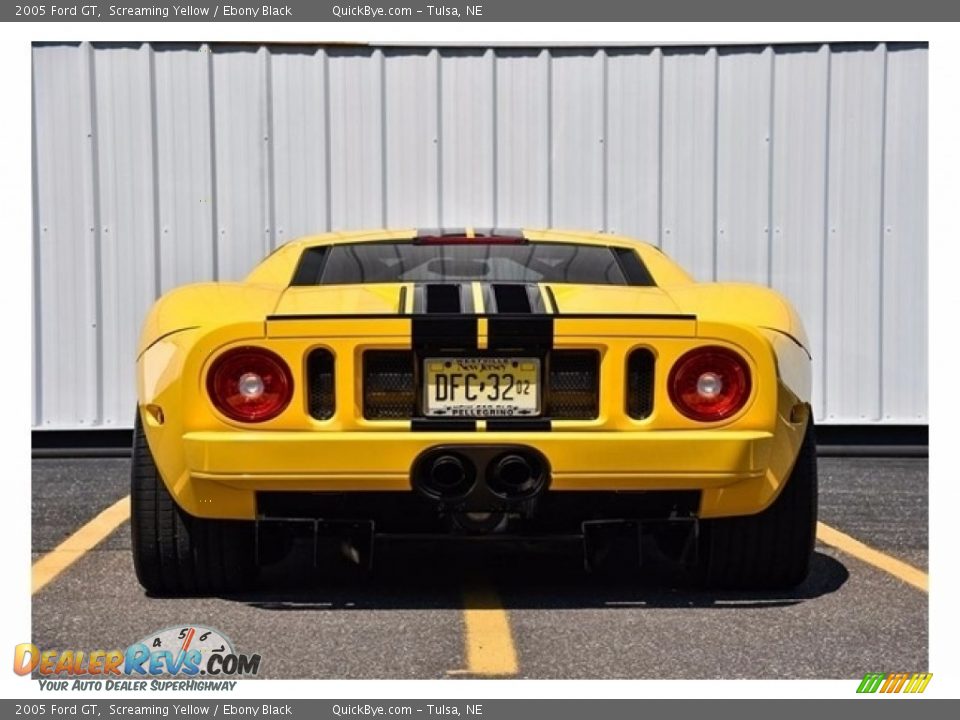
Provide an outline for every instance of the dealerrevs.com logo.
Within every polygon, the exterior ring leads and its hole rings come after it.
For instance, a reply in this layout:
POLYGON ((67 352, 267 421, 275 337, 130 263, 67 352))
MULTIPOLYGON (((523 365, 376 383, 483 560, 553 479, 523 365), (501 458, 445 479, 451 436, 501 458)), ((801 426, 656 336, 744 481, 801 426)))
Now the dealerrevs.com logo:
POLYGON ((259 654, 238 654, 229 639, 217 630, 199 625, 171 626, 151 634, 124 649, 98 650, 42 650, 32 643, 16 645, 14 659, 14 672, 20 675, 37 674, 41 690, 92 690, 125 691, 162 690, 232 690, 236 684, 235 678, 257 676, 262 658, 259 654))

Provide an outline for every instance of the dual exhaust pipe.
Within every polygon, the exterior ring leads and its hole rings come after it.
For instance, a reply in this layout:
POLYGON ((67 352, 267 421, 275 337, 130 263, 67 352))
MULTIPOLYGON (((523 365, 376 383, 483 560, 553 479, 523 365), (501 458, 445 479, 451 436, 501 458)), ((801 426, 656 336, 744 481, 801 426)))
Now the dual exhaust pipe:
POLYGON ((540 453, 530 448, 509 446, 451 446, 431 449, 420 456, 414 464, 412 475, 413 486, 423 496, 441 504, 487 510, 502 509, 521 503, 538 495, 547 487, 549 476, 547 461, 540 453))

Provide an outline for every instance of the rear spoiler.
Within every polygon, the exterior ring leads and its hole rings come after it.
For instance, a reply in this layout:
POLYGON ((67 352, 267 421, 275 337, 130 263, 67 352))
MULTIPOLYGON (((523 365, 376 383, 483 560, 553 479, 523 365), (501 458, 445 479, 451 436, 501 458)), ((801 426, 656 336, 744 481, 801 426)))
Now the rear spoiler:
POLYGON ((560 336, 602 337, 691 337, 697 335, 697 317, 690 314, 612 314, 606 313, 570 314, 528 313, 436 313, 380 314, 323 314, 271 315, 266 318, 266 333, 268 337, 408 337, 415 346, 422 341, 429 344, 450 342, 473 344, 480 338, 488 338, 490 348, 503 344, 552 345, 552 338, 560 336))
POLYGON ((696 321, 698 316, 691 314, 629 314, 607 313, 565 313, 559 314, 545 313, 539 314, 525 313, 357 313, 355 314, 292 314, 270 315, 265 318, 267 322, 317 320, 393 320, 417 318, 446 319, 461 318, 511 320, 521 320, 533 318, 550 318, 556 320, 622 320, 626 321, 645 320, 665 320, 696 321))

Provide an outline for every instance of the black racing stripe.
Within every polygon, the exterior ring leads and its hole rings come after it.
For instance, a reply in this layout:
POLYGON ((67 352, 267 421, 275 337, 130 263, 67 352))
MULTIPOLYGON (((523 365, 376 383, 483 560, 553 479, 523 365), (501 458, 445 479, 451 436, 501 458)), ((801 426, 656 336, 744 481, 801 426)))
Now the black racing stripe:
POLYGON ((527 352, 542 356, 554 347, 554 317, 547 315, 530 315, 505 317, 491 316, 488 321, 488 347, 492 350, 527 352))
POLYGON ((419 283, 414 285, 414 314, 431 314, 474 315, 476 311, 474 306, 471 283, 419 283))
POLYGON ((478 349, 478 318, 473 312, 472 295, 467 284, 416 284, 414 288, 414 314, 412 320, 412 347, 421 358, 428 352, 447 351, 469 351, 478 349))
POLYGON ((417 315, 412 318, 412 345, 414 350, 422 355, 427 352, 448 351, 469 351, 477 349, 478 320, 474 317, 467 316, 462 318, 447 316, 436 317, 417 315))
POLYGON ((492 287, 493 293, 496 303, 497 312, 525 314, 530 314, 532 310, 530 299, 527 286, 518 284, 494 284, 492 287))
POLYGON ((547 419, 521 418, 512 418, 508 419, 487 420, 486 426, 486 430, 491 432, 504 431, 526 431, 530 432, 543 431, 552 431, 552 425, 551 420, 547 419))
POLYGON ((538 285, 534 284, 506 283, 483 283, 481 287, 485 311, 489 314, 545 314, 547 310, 538 285))
MULTIPOLYGON (((412 321, 411 341, 414 354, 415 385, 418 389, 418 407, 422 403, 423 363, 427 357, 448 354, 468 354, 478 352, 478 317, 473 314, 473 302, 469 284, 429 284, 414 286, 414 314, 412 321), (457 314, 462 312, 471 314, 457 314)), ((435 418, 421 416, 411 419, 411 431, 422 431, 476 432, 477 420, 469 419, 435 418)), ((422 414, 422 407, 417 411, 422 414)))
POLYGON ((411 421, 411 431, 418 431, 476 432, 477 428, 477 421, 472 419, 419 418, 413 418, 411 421))
POLYGON ((436 313, 458 314, 464 311, 461 300, 461 290, 458 284, 448 284, 432 283, 425 286, 426 307, 425 312, 429 314, 436 313))
MULTIPOLYGON (((497 285, 493 287, 490 294, 498 303, 505 299, 509 305, 525 301, 528 314, 490 315, 488 322, 488 348, 494 352, 502 352, 517 356, 531 356, 541 358, 541 393, 548 393, 549 364, 550 356, 555 344, 555 328, 553 315, 546 314, 538 288, 534 285, 525 288, 522 300, 515 290, 508 295, 498 291, 497 285), (532 301, 535 296, 539 304, 535 306, 532 301), (530 292, 531 287, 536 296, 530 292), (532 312, 536 306, 537 312, 532 312)), ((499 418, 487 420, 486 431, 552 431, 552 422, 546 418, 499 418)), ((547 406, 546 397, 542 397, 542 408, 547 406)), ((488 313, 495 311, 488 308, 488 313)))

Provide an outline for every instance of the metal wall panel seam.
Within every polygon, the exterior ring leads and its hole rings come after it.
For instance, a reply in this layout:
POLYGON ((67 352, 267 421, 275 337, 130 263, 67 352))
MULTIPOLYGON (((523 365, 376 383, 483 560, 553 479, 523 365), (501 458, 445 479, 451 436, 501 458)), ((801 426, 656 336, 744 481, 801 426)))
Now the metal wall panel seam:
POLYGON ((713 47, 708 51, 713 57, 713 151, 712 159, 713 163, 712 172, 713 176, 712 189, 712 274, 711 279, 717 282, 719 269, 718 264, 719 253, 718 240, 719 222, 718 211, 719 163, 719 55, 717 48, 713 47))
POLYGON ((267 196, 266 203, 267 209, 265 234, 267 238, 268 253, 277 247, 276 206, 276 186, 275 149, 274 114, 275 106, 273 97, 272 56, 269 48, 263 47, 263 69, 265 106, 264 110, 266 134, 264 140, 266 155, 266 169, 267 177, 266 186, 267 196))
POLYGON ((162 259, 161 244, 160 193, 159 164, 157 90, 155 60, 155 51, 152 44, 145 44, 148 55, 148 71, 149 77, 151 157, 153 216, 153 227, 154 297, 159 298, 161 294, 162 283, 161 268, 162 259))
POLYGON ((210 203, 210 213, 212 252, 212 281, 218 281, 220 276, 219 241, 220 232, 219 223, 219 210, 217 160, 216 109, 214 82, 213 52, 210 44, 203 44, 201 52, 206 52, 207 58, 207 87, 209 107, 209 141, 210 163, 210 186, 211 190, 210 203))
POLYGON ((823 259, 823 313, 821 318, 823 334, 823 344, 820 361, 822 370, 821 385, 824 395, 823 405, 817 411, 822 419, 827 417, 827 409, 828 367, 827 358, 829 350, 829 338, 826 331, 828 325, 829 309, 828 301, 829 297, 828 285, 829 273, 830 215, 829 203, 830 191, 831 117, 832 107, 832 48, 827 44, 827 60, 825 90, 826 94, 826 101, 824 117, 825 127, 824 195, 823 259))
POLYGON ((886 44, 882 42, 883 61, 882 99, 881 103, 882 111, 881 118, 879 204, 879 275, 878 292, 879 296, 877 321, 878 329, 878 409, 877 418, 882 420, 884 412, 884 315, 885 305, 884 301, 885 277, 885 211, 887 116, 889 111, 887 106, 888 92, 888 52, 886 44))
POLYGON ((775 230, 773 221, 774 173, 774 155, 776 138, 775 131, 776 75, 776 54, 772 46, 767 46, 763 52, 769 52, 770 58, 770 76, 768 130, 767 207, 767 286, 772 287, 773 283, 773 258, 775 246, 774 241, 775 230))
POLYGON ((657 160, 658 164, 658 180, 657 225, 658 229, 656 243, 658 248, 662 248, 664 231, 663 222, 663 212, 664 146, 663 138, 664 118, 664 56, 662 48, 657 48, 658 62, 658 156, 657 160))
POLYGON ((324 153, 325 161, 324 165, 326 218, 326 231, 333 231, 332 181, 331 169, 332 165, 331 144, 330 85, 329 54, 326 49, 321 49, 322 65, 324 113, 324 153))
POLYGON ((436 187, 437 227, 444 227, 443 204, 443 187, 444 181, 443 164, 443 134, 442 65, 441 58, 438 50, 434 48, 430 51, 434 59, 435 67, 436 99, 436 135, 433 139, 436 149, 435 163, 436 167, 436 187))
POLYGON ((546 71, 546 89, 547 97, 546 101, 547 155, 547 171, 546 175, 547 189, 546 197, 547 205, 547 227, 553 227, 554 177, 554 137, 553 128, 554 124, 553 103, 553 56, 551 50, 544 50, 541 55, 545 57, 546 71))
POLYGON ((389 227, 388 210, 388 143, 387 134, 388 110, 386 86, 386 58, 383 50, 377 50, 379 71, 380 127, 381 153, 381 227, 389 227))
POLYGON ((602 136, 599 141, 602 145, 601 151, 601 223, 603 232, 609 232, 609 185, 608 140, 610 135, 609 120, 609 83, 608 54, 605 49, 601 49, 602 87, 602 136))
POLYGON ((491 128, 492 141, 491 150, 491 156, 492 170, 491 174, 492 186, 492 210, 491 227, 499 227, 499 212, 498 183, 499 165, 498 158, 499 154, 498 147, 499 138, 498 133, 498 118, 499 108, 497 75, 498 76, 497 52, 489 48, 485 54, 490 58, 491 74, 491 100, 490 104, 492 117, 491 128))
POLYGON ((104 386, 103 373, 103 353, 102 266, 101 238, 102 226, 100 201, 100 185, 98 131, 96 101, 95 50, 92 44, 87 41, 84 45, 87 54, 85 66, 87 76, 90 141, 88 149, 91 166, 91 196, 93 225, 91 235, 93 246, 93 293, 95 333, 92 351, 95 370, 95 396, 93 425, 102 423, 104 410, 103 405, 104 386))
POLYGON ((33 371, 34 427, 42 426, 44 422, 43 401, 43 307, 41 262, 42 258, 41 245, 41 232, 39 202, 39 172, 37 142, 37 121, 38 113, 36 91, 36 56, 31 53, 31 152, 32 170, 31 175, 33 230, 33 258, 32 273, 34 286, 32 315, 33 319, 33 371))

